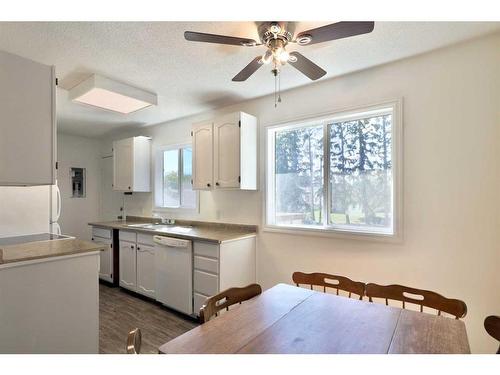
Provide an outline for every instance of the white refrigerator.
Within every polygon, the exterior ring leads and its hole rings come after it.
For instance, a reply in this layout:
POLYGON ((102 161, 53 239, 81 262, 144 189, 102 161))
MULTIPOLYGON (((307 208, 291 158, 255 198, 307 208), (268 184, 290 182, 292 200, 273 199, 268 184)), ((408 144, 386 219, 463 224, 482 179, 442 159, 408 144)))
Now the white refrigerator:
POLYGON ((47 232, 59 234, 60 228, 57 222, 61 211, 60 195, 57 186, 40 186, 18 187, 10 187, 0 186, 0 237, 9 237, 13 236, 47 232))

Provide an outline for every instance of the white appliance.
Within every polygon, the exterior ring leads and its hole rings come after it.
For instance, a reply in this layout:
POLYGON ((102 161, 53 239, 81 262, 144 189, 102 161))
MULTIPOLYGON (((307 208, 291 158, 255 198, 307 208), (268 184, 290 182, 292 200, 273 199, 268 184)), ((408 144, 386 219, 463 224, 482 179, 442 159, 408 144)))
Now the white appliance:
POLYGON ((193 314, 193 292, 192 269, 193 265, 192 244, 191 240, 185 240, 176 238, 154 235, 155 249, 156 287, 156 299, 165 305, 171 308, 189 315, 193 314))
POLYGON ((7 237, 40 233, 47 233, 62 234, 58 221, 61 211, 61 196, 57 185, 46 185, 44 186, 12 187, 0 186, 0 237, 7 237))
POLYGON ((50 232, 50 202, 51 186, 31 186, 29 187, 0 187, 0 237, 7 237, 28 234, 50 232))
POLYGON ((50 197, 50 202, 51 206, 50 213, 50 222, 49 220, 50 227, 49 229, 50 233, 58 234, 62 234, 61 232, 61 228, 58 222, 61 212, 61 194, 56 179, 56 184, 50 187, 51 192, 50 197))

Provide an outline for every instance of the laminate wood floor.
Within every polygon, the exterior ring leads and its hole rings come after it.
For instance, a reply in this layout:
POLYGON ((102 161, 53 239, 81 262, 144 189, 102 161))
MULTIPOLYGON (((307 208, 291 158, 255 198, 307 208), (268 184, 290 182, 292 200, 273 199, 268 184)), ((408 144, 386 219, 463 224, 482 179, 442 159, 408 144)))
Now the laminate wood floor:
POLYGON ((157 354, 160 346, 165 343, 197 326, 197 322, 170 310, 153 301, 146 300, 135 296, 119 288, 100 284, 100 296, 99 302, 100 312, 99 349, 102 354, 113 354, 126 353, 126 342, 128 332, 137 327, 141 329, 142 335, 142 342, 141 353, 147 354, 152 353, 157 354))

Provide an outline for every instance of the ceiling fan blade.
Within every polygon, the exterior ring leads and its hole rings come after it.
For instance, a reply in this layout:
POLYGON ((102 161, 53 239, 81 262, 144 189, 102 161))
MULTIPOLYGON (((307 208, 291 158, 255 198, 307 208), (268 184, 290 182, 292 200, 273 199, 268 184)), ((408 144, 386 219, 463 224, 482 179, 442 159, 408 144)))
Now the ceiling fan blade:
POLYGON ((252 39, 228 36, 187 31, 184 34, 185 39, 189 41, 203 42, 212 43, 232 45, 241 46, 253 46, 258 45, 256 41, 252 39))
POLYGON ((307 43, 302 43, 307 45, 319 43, 353 36, 372 32, 374 28, 374 22, 372 21, 361 22, 353 21, 347 22, 340 22, 301 32, 297 35, 296 40, 300 42, 300 37, 308 36, 312 39, 307 43))
POLYGON ((316 80, 324 76, 327 72, 317 65, 308 59, 298 52, 294 51, 295 52, 290 52, 290 56, 294 56, 287 62, 291 65, 312 80, 316 80), (295 57, 296 61, 292 61, 295 57))
POLYGON ((244 68, 231 80, 237 82, 245 81, 263 65, 261 61, 262 57, 258 56, 255 58, 244 68))

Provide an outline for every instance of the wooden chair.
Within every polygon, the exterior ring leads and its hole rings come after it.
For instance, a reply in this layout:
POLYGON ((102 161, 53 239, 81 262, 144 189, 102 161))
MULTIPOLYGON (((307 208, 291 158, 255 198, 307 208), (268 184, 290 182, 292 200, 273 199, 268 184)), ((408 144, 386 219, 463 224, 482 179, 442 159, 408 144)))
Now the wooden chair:
MULTIPOLYGON (((500 316, 489 316, 485 319, 484 324, 484 326, 488 334, 494 338, 498 341, 500 341, 500 316)), ((497 354, 500 354, 500 345, 497 351, 497 354)))
POLYGON ((229 310, 229 306, 248 300, 262 293, 262 287, 258 284, 252 284, 245 287, 238 288, 236 287, 225 290, 207 299, 205 303, 200 310, 200 321, 202 324, 210 320, 214 316, 218 316, 219 311, 224 309, 229 310))
POLYGON ((367 283, 365 292, 370 302, 373 302, 373 298, 384 298, 387 306, 388 304, 388 300, 396 300, 402 302, 402 308, 405 309, 405 304, 406 302, 415 304, 420 306, 420 312, 423 312, 423 306, 432 308, 438 311, 437 315, 441 315, 441 311, 455 316, 456 319, 465 317, 467 310, 467 306, 463 301, 456 299, 450 299, 432 291, 424 290, 398 285, 393 285, 383 286, 372 283, 367 283))
POLYGON ((313 286, 323 286, 323 292, 326 292, 326 287, 336 289, 336 294, 339 295, 339 290, 341 290, 349 293, 349 298, 353 293, 359 296, 359 300, 362 300, 365 293, 365 283, 351 280, 347 277, 322 273, 311 273, 293 272, 292 279, 296 286, 305 285, 310 285, 310 289, 313 290, 313 286))
POLYGON ((126 348, 127 354, 138 354, 140 353, 142 338, 141 332, 139 328, 135 328, 135 329, 129 332, 128 335, 127 344, 126 348))

